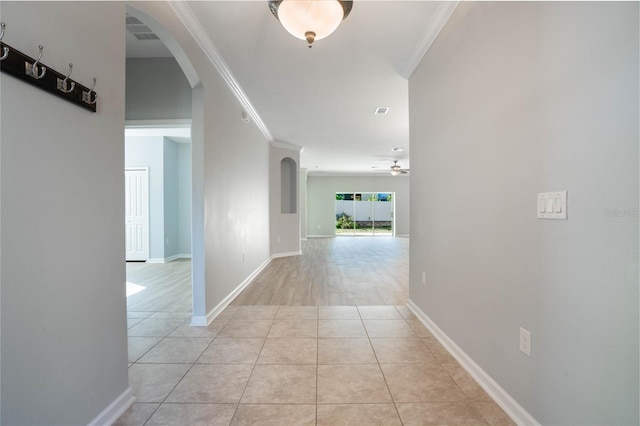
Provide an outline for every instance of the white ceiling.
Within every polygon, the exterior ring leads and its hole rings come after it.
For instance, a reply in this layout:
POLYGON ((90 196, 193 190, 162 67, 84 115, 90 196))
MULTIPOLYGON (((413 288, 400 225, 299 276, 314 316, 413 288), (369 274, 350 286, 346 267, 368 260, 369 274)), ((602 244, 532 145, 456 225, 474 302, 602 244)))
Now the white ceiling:
MULTIPOLYGON (((442 2, 435 1, 355 1, 351 12, 335 33, 307 48, 306 43, 289 35, 270 12, 266 1, 192 1, 187 4, 217 49, 275 141, 302 146, 301 167, 309 169, 310 174, 360 173, 387 173, 395 158, 403 168, 409 168, 408 82, 401 74, 424 47, 426 33, 442 2), (373 115, 377 106, 391 107, 387 115, 373 115), (403 152, 391 152, 394 147, 403 147, 403 152)), ((148 54, 134 53, 133 44, 137 45, 135 52, 148 41, 139 42, 128 33, 127 56, 149 57, 148 54)))

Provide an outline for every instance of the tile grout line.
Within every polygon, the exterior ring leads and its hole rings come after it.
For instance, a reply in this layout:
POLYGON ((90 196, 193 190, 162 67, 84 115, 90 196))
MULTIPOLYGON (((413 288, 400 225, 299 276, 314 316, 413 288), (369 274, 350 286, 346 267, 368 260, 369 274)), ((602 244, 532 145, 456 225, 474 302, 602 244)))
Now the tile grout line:
MULTIPOLYGON (((464 400, 450 402, 458 402, 470 407, 475 414, 486 423, 490 421, 477 409, 473 406, 472 402, 485 402, 479 399, 468 399, 468 395, 461 386, 454 378, 453 374, 442 366, 447 363, 446 358, 442 359, 436 356, 432 349, 427 346, 425 338, 420 335, 420 331, 411 326, 409 319, 403 317, 404 322, 408 324, 417 339, 422 343, 429 353, 433 354, 435 363, 455 385, 465 398, 464 400)), ((193 362, 181 363, 166 363, 173 364, 191 365, 178 381, 153 411, 145 422, 146 425, 163 405, 174 403, 167 403, 168 397, 192 370, 204 354, 219 337, 221 330, 212 338, 210 343, 203 349, 193 362)), ((400 416, 396 400, 391 392, 388 381, 381 367, 382 365, 374 348, 372 342, 373 338, 364 324, 366 313, 361 312, 358 305, 356 308, 359 319, 364 329, 367 340, 373 353, 380 371, 384 380, 396 413, 401 424, 405 424, 400 416)), ((237 414, 240 404, 245 393, 260 356, 265 347, 267 339, 269 339, 270 332, 274 329, 275 321, 284 306, 278 306, 271 320, 270 326, 266 333, 266 336, 256 358, 252 364, 252 368, 239 400, 235 405, 235 409, 231 418, 234 419, 237 414)), ((315 417, 316 425, 318 422, 318 408, 321 404, 319 401, 319 343, 320 339, 319 332, 319 325, 320 318, 319 311, 319 307, 315 305, 316 317, 316 386, 315 417)), ((183 325, 179 324, 144 354, 156 346, 161 342, 167 340, 174 331, 183 325)), ((222 404, 213 402, 192 402, 186 401, 178 404, 201 404, 205 405, 212 404, 222 404)), ((287 403, 283 402, 279 403, 265 403, 267 405, 307 405, 304 403, 287 403)), ((388 403, 365 402, 359 403, 353 402, 348 405, 371 404, 383 405, 388 403)), ((228 324, 238 314, 236 310, 226 322, 228 324)), ((301 339, 305 337, 291 337, 281 336, 281 339, 301 339)), ((356 337, 346 337, 346 341, 353 341, 356 337)), ((159 363, 140 363, 137 361, 131 364, 157 364, 159 363)), ((294 365, 290 362, 277 363, 283 365, 294 365)), ((298 321, 302 319, 308 319, 304 317, 290 320, 298 321)), ((399 364, 415 364, 413 361, 399 364)), ((179 337, 188 338, 188 336, 177 336, 179 337)), ((134 337, 146 337, 144 336, 131 336, 134 337)), ((275 336, 272 340, 278 340, 275 336)), ((202 338, 200 335, 195 338, 202 338)), ((382 318, 388 320, 392 318, 382 318)), ((409 336, 404 336, 404 338, 409 338, 409 336)), ((368 319, 377 319, 374 317, 368 319)), ((397 307, 393 308, 398 311, 397 307)))
MULTIPOLYGON (((143 424, 143 426, 147 425, 147 424, 159 409, 165 404, 167 399, 182 381, 186 376, 193 368, 197 362, 202 356, 206 350, 210 347, 217 338, 220 332, 216 332, 216 335, 209 344, 196 359, 182 376, 167 394, 143 424)), ((157 346, 161 342, 168 338, 171 333, 175 332, 181 325, 185 325, 187 321, 185 321, 170 332, 155 345, 153 347, 157 346)), ((161 363, 138 363, 137 361, 133 364, 163 364, 161 363)), ((167 364, 173 364, 186 365, 190 363, 164 363, 167 364)), ((234 313, 232 317, 236 314, 234 313)))
MULTIPOLYGON (((146 426, 151 419, 156 413, 163 405, 171 394, 182 381, 186 376, 192 369, 196 362, 190 364, 191 365, 182 376, 171 389, 151 414, 143 424, 143 426, 146 426)), ((165 336, 158 344, 163 341, 172 333, 183 324, 180 324, 165 336)), ((180 363, 185 365, 190 363, 180 363)), ((214 338, 210 344, 216 339, 214 338)))
MULTIPOLYGON (((369 342, 370 345, 376 359, 377 364, 386 386, 392 401, 394 408, 399 420, 401 425, 405 425, 400 414, 397 406, 397 402, 394 397, 393 393, 392 393, 390 388, 386 377, 382 369, 378 355, 374 348, 368 331, 365 326, 365 331, 366 331, 369 342)), ((364 326, 364 320, 363 323, 364 326)), ((396 310, 397 312, 397 307, 396 310)))
MULTIPOLYGON (((256 365, 262 351, 263 350, 274 322, 280 309, 280 306, 278 306, 273 318, 272 318, 270 327, 266 334, 265 338, 259 353, 252 365, 251 371, 249 374, 247 381, 244 386, 241 394, 236 405, 236 408, 231 418, 230 425, 233 421, 238 411, 240 405, 252 376, 255 370, 256 365)), ((239 312, 241 308, 236 311, 235 315, 239 312)))
POLYGON ((316 306, 316 319, 317 317, 316 324, 316 393, 315 416, 315 425, 317 426, 318 422, 318 415, 319 393, 319 324, 320 318, 319 311, 319 307, 316 306))
MULTIPOLYGON (((152 338, 156 337, 160 337, 160 339, 157 343, 152 346, 134 361, 131 366, 132 366, 139 363, 140 359, 143 357, 162 342, 163 341, 168 338, 171 333, 175 332, 180 326, 185 324, 178 324, 175 328, 170 331, 164 336, 163 337, 159 336, 127 336, 127 339, 131 337, 148 337, 152 338)), ((145 364, 147 363, 142 363, 145 364)))

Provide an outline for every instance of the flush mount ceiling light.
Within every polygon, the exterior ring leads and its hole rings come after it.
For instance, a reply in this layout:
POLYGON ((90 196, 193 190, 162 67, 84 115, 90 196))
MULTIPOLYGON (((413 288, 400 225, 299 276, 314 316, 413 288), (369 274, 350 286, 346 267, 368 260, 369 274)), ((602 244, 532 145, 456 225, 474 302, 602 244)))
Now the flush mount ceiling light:
POLYGON ((270 9, 273 14, 281 23, 286 30, 295 37, 306 41, 311 49, 313 41, 322 39, 328 36, 335 31, 343 19, 349 15, 353 5, 353 1, 331 0, 271 0, 269 4, 270 9))

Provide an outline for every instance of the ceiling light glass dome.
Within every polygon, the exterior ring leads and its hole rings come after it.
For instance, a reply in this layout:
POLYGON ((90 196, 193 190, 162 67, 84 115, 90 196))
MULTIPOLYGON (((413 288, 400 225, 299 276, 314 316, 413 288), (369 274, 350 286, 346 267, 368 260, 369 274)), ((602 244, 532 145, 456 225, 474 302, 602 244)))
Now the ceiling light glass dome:
POLYGON ((271 11, 287 31, 295 37, 307 41, 310 47, 315 40, 319 40, 328 36, 336 30, 343 19, 347 17, 352 7, 353 1, 325 0, 278 0, 269 2, 269 6, 271 11))

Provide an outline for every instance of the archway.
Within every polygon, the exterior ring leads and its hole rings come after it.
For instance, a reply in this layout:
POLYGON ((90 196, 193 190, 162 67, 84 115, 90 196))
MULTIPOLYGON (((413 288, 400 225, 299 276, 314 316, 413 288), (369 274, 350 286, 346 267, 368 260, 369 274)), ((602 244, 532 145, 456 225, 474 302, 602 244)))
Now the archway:
POLYGON ((192 325, 206 325, 205 288, 204 251, 204 146, 204 89, 194 67, 185 52, 171 32, 150 15, 134 7, 127 5, 127 13, 141 21, 157 35, 171 53, 182 70, 192 89, 191 147, 191 257, 192 307, 192 325))

